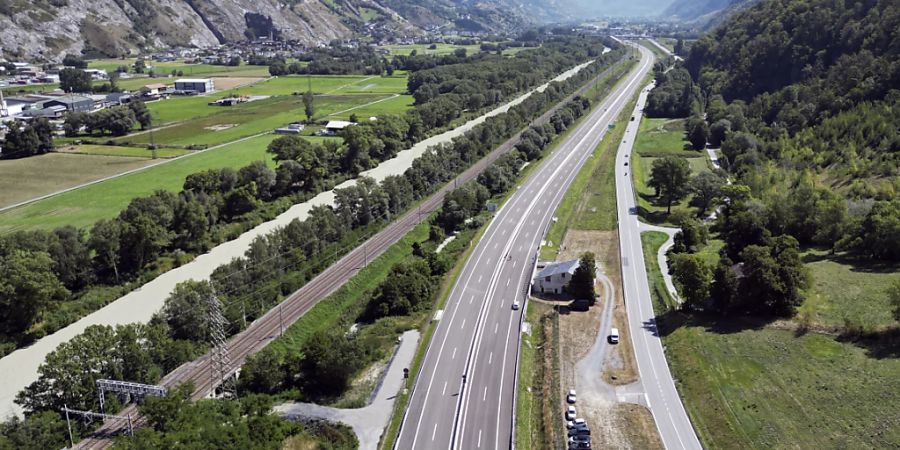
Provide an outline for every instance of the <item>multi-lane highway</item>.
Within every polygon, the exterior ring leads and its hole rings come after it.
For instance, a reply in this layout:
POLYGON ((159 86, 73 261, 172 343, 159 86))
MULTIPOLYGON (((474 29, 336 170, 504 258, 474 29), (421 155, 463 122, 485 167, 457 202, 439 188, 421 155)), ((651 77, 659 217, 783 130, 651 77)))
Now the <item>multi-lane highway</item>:
POLYGON ((537 169, 498 212, 474 250, 451 293, 440 321, 432 338, 414 387, 395 447, 399 449, 486 449, 509 448, 512 435, 512 416, 515 392, 516 355, 519 343, 520 310, 511 308, 515 299, 521 302, 531 276, 539 243, 562 196, 584 162, 598 145, 610 124, 640 86, 640 82, 652 66, 652 54, 643 50, 639 63, 593 112, 579 125, 537 169))
MULTIPOLYGON (((473 180, 496 159, 512 150, 518 141, 518 133, 466 170, 452 182, 445 185, 421 203, 417 209, 407 213, 340 259, 282 302, 280 306, 271 310, 228 341, 229 372, 234 372, 242 365, 247 356, 261 349, 278 336, 281 329, 292 324, 319 302, 344 284, 368 262, 384 252, 430 214, 442 205, 443 197, 455 186, 473 180)), ((211 380, 209 364, 210 352, 196 360, 185 364, 164 377, 159 384, 171 388, 190 380, 194 385, 193 400, 207 397, 217 386, 211 380)), ((79 443, 78 449, 99 449, 108 447, 111 443, 111 436, 121 433, 127 425, 126 420, 108 420, 95 435, 79 443)), ((131 405, 120 413, 121 418, 128 415, 134 418, 136 427, 144 424, 135 406, 131 405)), ((535 120, 536 124, 547 123, 554 112, 566 102, 561 102, 535 120)), ((573 96, 584 92, 589 87, 585 84, 573 96)), ((587 64, 566 72, 570 75, 587 64)))
MULTIPOLYGON (((640 121, 629 121, 616 158, 616 187, 619 234, 624 291, 630 334, 647 403, 651 410, 664 446, 668 449, 698 449, 702 448, 682 403, 668 367, 661 340, 656 331, 655 319, 640 238, 641 226, 637 214, 636 198, 634 193, 629 162, 633 143, 636 139, 640 121)), ((636 119, 640 118, 649 88, 640 93, 633 115, 636 119)), ((641 54, 650 55, 650 51, 640 46, 641 54)))

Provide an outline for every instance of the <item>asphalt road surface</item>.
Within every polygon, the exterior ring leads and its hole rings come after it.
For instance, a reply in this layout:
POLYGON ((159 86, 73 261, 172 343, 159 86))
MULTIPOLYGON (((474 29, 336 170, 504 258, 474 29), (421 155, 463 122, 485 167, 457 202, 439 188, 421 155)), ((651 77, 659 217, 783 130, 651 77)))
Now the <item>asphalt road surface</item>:
MULTIPOLYGON (((638 220, 635 196, 631 179, 631 167, 625 165, 629 160, 640 122, 636 120, 628 124, 616 158, 616 186, 621 258, 625 299, 630 332, 640 375, 648 404, 655 420, 662 441, 666 449, 698 449, 702 448, 682 403, 668 367, 661 340, 656 330, 656 324, 642 249, 640 236, 642 229, 649 230, 647 226, 642 226, 638 220)), ((640 95, 633 115, 639 119, 648 91, 644 90, 640 95)), ((646 56, 651 52, 640 46, 640 51, 646 56)))
POLYGON ((579 169, 600 142, 611 123, 640 86, 640 81, 652 66, 652 54, 642 51, 640 62, 610 94, 537 169, 498 212, 470 257, 450 295, 443 315, 428 348, 407 409, 395 447, 399 449, 493 449, 510 447, 515 390, 516 356, 520 339, 519 323, 522 309, 512 310, 514 299, 522 303, 530 280, 539 244, 556 208, 579 169))

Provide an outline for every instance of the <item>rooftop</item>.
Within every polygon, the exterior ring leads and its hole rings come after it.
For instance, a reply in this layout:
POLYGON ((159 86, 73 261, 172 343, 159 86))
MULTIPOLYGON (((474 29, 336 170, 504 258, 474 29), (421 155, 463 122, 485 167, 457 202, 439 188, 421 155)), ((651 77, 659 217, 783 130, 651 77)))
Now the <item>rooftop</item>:
POLYGON ((574 260, 559 262, 555 262, 547 265, 538 273, 537 277, 545 277, 563 273, 568 273, 573 274, 575 270, 580 264, 579 260, 575 259, 574 260))

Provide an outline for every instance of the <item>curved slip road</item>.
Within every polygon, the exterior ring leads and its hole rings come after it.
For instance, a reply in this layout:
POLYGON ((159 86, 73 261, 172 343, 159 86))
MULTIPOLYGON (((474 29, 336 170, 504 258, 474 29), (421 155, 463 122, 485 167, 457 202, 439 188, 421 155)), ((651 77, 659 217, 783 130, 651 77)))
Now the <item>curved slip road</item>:
POLYGON ((594 151, 612 122, 638 88, 640 81, 653 65, 650 53, 642 53, 641 61, 603 102, 558 147, 527 180, 498 212, 470 257, 448 299, 446 308, 428 348, 395 444, 395 449, 493 449, 510 447, 513 436, 513 412, 515 392, 516 355, 520 341, 519 323, 522 310, 511 310, 514 299, 522 302, 529 284, 539 243, 558 204, 583 163, 594 151))
MULTIPOLYGON (((630 167, 625 165, 629 160, 633 143, 637 136, 640 120, 629 121, 616 158, 616 193, 623 282, 629 329, 635 355, 647 402, 652 413, 664 446, 668 449, 702 449, 701 445, 682 403, 667 363, 661 340, 656 330, 655 318, 640 237, 641 229, 651 229, 638 221, 635 192, 631 180, 630 167)), ((649 87, 641 92, 633 114, 639 119, 649 91, 649 87)), ((653 54, 645 48, 638 46, 645 59, 653 54)))

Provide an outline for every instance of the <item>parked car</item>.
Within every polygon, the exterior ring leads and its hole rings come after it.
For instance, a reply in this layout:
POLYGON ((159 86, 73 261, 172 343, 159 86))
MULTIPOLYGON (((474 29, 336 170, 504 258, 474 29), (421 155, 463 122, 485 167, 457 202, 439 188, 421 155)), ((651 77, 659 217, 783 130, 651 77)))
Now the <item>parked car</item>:
POLYGON ((575 418, 577 419, 567 421, 566 425, 568 429, 572 429, 578 427, 584 426, 587 424, 586 423, 585 419, 581 418, 575 418))
POLYGON ((586 435, 574 435, 576 436, 571 436, 567 439, 569 443, 582 442, 586 442, 590 443, 591 441, 591 437, 586 435))
POLYGON ((577 399, 576 393, 576 389, 570 389, 566 398, 567 402, 571 404, 575 404, 577 399))
POLYGON ((609 336, 608 337, 608 342, 612 344, 617 344, 619 341, 619 330, 616 328, 612 328, 609 336))
POLYGON ((569 444, 569 449, 572 450, 588 450, 592 449, 592 446, 590 442, 574 442, 569 444))
POLYGON ((579 435, 590 436, 591 434, 590 429, 585 425, 586 426, 572 428, 568 432, 568 436, 574 436, 579 435))
POLYGON ((575 420, 577 414, 574 406, 568 406, 567 411, 566 409, 565 416, 566 420, 575 420))

